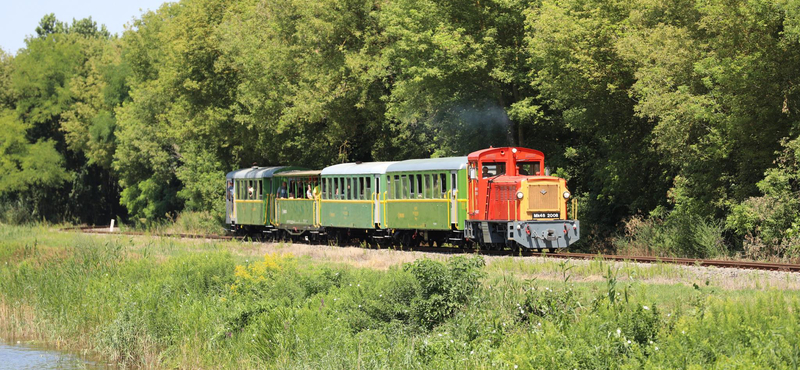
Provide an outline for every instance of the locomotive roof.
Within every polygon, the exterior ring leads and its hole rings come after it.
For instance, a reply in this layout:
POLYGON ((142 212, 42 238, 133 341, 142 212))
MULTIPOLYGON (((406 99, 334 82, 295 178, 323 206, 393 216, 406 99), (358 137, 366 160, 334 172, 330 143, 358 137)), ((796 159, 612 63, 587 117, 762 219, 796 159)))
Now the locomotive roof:
POLYGON ((489 148, 473 152, 468 155, 469 160, 474 161, 481 159, 486 159, 488 158, 497 159, 498 155, 502 156, 506 153, 511 153, 513 149, 517 149, 516 156, 518 160, 530 160, 536 158, 543 159, 544 155, 541 151, 520 147, 499 147, 497 148, 491 147, 489 148))
POLYGON ((363 163, 347 163, 339 164, 327 167, 321 171, 321 175, 325 176, 342 175, 355 175, 378 174, 385 174, 388 167, 396 162, 365 162, 363 163))
POLYGON ((272 177, 275 173, 275 172, 285 168, 287 168, 283 166, 278 166, 274 167, 254 167, 241 169, 230 172, 226 174, 226 179, 250 179, 265 178, 272 177))
POLYGON ((449 157, 425 159, 414 159, 397 162, 389 166, 386 172, 398 172, 417 171, 458 170, 467 168, 468 159, 465 155, 464 157, 449 157))

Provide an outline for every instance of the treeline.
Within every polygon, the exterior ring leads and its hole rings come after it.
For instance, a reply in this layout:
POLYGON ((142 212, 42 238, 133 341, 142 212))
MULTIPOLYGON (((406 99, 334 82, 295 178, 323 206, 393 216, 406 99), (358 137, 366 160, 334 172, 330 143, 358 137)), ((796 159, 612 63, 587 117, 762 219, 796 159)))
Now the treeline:
POLYGON ((46 219, 103 222, 116 215, 137 222, 156 220, 183 210, 222 212, 224 172, 249 165, 288 164, 319 168, 332 163, 459 155, 491 145, 519 145, 544 151, 555 174, 566 178, 577 197, 590 245, 671 254, 712 255, 743 251, 752 256, 800 256, 800 93, 800 7, 794 1, 606 0, 525 1, 341 0, 184 0, 141 15, 120 38, 88 19, 64 23, 48 14, 16 55, 0 55, 0 193, 5 220, 46 219))

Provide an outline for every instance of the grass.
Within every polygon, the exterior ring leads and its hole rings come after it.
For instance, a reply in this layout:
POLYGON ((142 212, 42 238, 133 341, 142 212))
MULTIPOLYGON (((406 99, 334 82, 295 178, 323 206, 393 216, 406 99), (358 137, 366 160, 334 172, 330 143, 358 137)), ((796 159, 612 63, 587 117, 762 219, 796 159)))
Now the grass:
POLYGON ((628 219, 623 226, 623 233, 612 240, 613 247, 619 254, 628 255, 661 256, 699 258, 727 258, 732 257, 732 253, 728 250, 723 236, 724 226, 721 221, 709 220, 694 216, 687 215, 683 217, 651 217, 635 216, 628 219))
MULTIPOLYGON (((220 214, 207 211, 184 211, 173 217, 169 217, 159 221, 152 221, 146 222, 143 220, 139 222, 133 221, 128 224, 122 224, 118 219, 114 228, 122 231, 142 232, 150 234, 184 234, 207 235, 224 235, 228 232, 224 221, 224 214, 220 214)), ((109 226, 107 225, 98 225, 101 226, 109 226)))
POLYGON ((51 231, 45 226, 0 226, 0 336, 35 339, 74 349, 88 348, 109 361, 147 368, 447 368, 580 368, 792 368, 800 363, 800 295, 797 291, 753 286, 761 278, 739 275, 746 283, 736 286, 722 284, 726 277, 715 280, 679 266, 509 258, 449 257, 421 258, 415 253, 318 246, 263 245, 234 242, 186 241, 155 237, 96 236, 51 231))

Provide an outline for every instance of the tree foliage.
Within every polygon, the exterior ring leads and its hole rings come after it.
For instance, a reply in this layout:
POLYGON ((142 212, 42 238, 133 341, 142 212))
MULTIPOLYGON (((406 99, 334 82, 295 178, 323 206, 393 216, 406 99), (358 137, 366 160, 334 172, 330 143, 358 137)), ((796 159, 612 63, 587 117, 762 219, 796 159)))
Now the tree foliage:
POLYGON ((50 140, 38 140, 33 143, 27 141, 25 133, 30 127, 18 119, 13 111, 5 109, 0 112, 0 127, 4 127, 0 132, 0 194, 24 190, 36 187, 40 188, 55 187, 64 182, 68 177, 63 165, 63 160, 54 147, 54 142, 50 140))
POLYGON ((681 0, 494 0, 473 2, 457 0, 283 0, 181 0, 141 14, 119 38, 88 18, 68 23, 46 14, 16 56, 0 54, 0 106, 3 128, 3 201, 35 200, 36 204, 47 204, 60 215, 84 220, 126 213, 134 220, 153 220, 184 210, 219 210, 222 203, 224 172, 251 165, 287 164, 316 168, 344 161, 388 160, 465 154, 490 145, 519 145, 543 150, 557 175, 566 177, 582 205, 583 219, 595 242, 610 236, 623 221, 652 214, 657 236, 685 235, 666 245, 692 249, 693 240, 710 240, 715 249, 722 234, 704 239, 695 230, 719 230, 723 224, 728 247, 746 249, 746 238, 770 246, 787 245, 798 205, 791 201, 794 177, 787 152, 798 141, 798 67, 800 60, 800 12, 794 2, 758 0, 745 2, 681 0), (35 168, 40 178, 13 175, 35 168), (50 189, 35 194, 30 187, 50 189))

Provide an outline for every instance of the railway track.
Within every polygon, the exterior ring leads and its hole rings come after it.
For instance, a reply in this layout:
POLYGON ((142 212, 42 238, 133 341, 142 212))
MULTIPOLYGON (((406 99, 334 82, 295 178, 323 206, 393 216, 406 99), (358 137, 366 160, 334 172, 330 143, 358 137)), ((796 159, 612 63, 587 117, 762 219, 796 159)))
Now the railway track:
POLYGON ((613 255, 561 252, 552 253, 531 251, 520 251, 516 252, 508 250, 498 251, 478 251, 460 248, 418 247, 407 249, 413 251, 435 253, 477 253, 485 255, 505 256, 540 257, 549 258, 594 260, 599 260, 646 263, 663 263, 696 266, 731 268, 792 272, 800 273, 800 264, 756 262, 748 261, 725 260, 645 256, 613 255))
POLYGON ((155 233, 135 232, 109 231, 109 228, 105 227, 87 226, 78 226, 76 227, 69 227, 60 229, 63 231, 69 231, 93 234, 118 235, 143 236, 154 236, 180 238, 201 239, 224 240, 242 239, 240 237, 228 236, 193 234, 171 233, 155 233))
MULTIPOLYGON (((434 247, 420 246, 422 247, 404 248, 400 250, 446 254, 476 254, 499 256, 513 256, 592 260, 620 261, 646 263, 661 263, 697 266, 760 270, 777 271, 800 273, 800 264, 778 263, 726 260, 640 256, 612 255, 561 252, 549 253, 525 250, 516 252, 509 250, 497 251, 447 247, 434 247)), ((223 240, 243 239, 242 237, 213 235, 161 233, 127 232, 110 232, 105 228, 101 228, 90 226, 80 226, 78 227, 63 228, 62 231, 74 231, 93 234, 172 237, 181 238, 223 240)))

